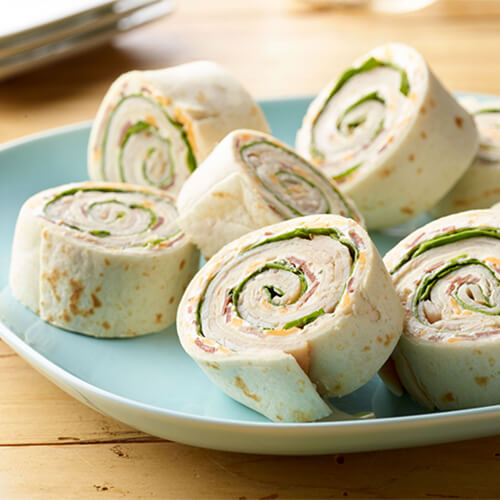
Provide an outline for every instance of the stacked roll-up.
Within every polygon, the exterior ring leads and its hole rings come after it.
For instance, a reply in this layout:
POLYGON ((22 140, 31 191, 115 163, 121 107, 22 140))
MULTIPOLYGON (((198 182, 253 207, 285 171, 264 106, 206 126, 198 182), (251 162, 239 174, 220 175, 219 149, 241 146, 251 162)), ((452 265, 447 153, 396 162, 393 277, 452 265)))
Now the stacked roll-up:
POLYGON ((404 332, 392 356, 397 373, 402 384, 417 401, 430 408, 453 409, 500 403, 500 223, 498 212, 491 210, 476 210, 449 216, 430 223, 407 237, 388 253, 384 260, 392 275, 395 286, 406 313, 404 332))
POLYGON ((171 199, 159 190, 121 184, 86 182, 57 187, 34 195, 23 205, 17 223, 13 246, 10 275, 10 286, 15 297, 46 321, 62 328, 99 337, 128 337, 161 330, 174 321, 178 303, 184 290, 198 267, 198 252, 189 242, 176 223, 177 213, 171 199))
POLYGON ((500 100, 496 98, 488 98, 484 97, 480 100, 470 97, 459 99, 462 106, 473 115, 479 134, 480 141, 478 153, 469 169, 450 191, 430 212, 437 217, 466 210, 487 208, 500 201, 500 100))
POLYGON ((297 137, 297 151, 309 159, 329 177, 338 180, 344 193, 355 201, 370 228, 380 228, 402 223, 432 207, 453 185, 467 169, 477 150, 477 131, 471 117, 442 86, 429 69, 421 55, 412 48, 399 44, 389 44, 375 49, 359 59, 347 70, 325 87, 309 108, 297 137))
POLYGON ((197 170, 185 183, 178 197, 179 223, 188 236, 197 244, 205 257, 210 257, 227 243, 255 229, 291 218, 318 213, 335 214, 354 218, 358 223, 361 219, 353 203, 339 192, 335 185, 309 163, 284 144, 269 135, 249 130, 236 130, 225 137, 197 170))
POLYGON ((200 162, 206 157, 218 141, 233 129, 245 127, 268 132, 269 127, 258 105, 231 73, 214 63, 208 62, 196 62, 166 69, 150 71, 132 71, 121 76, 112 85, 101 104, 91 132, 88 151, 88 168, 91 179, 125 182, 156 187, 176 196, 183 183, 200 162))
POLYGON ((398 340, 402 328, 403 312, 389 275, 377 251, 364 229, 353 220, 335 215, 316 215, 285 221, 250 233, 222 248, 198 273, 189 285, 178 309, 177 327, 182 346, 216 384, 231 397, 275 421, 311 421, 327 416, 331 411, 321 396, 342 396, 355 390, 369 380, 387 359, 398 340))

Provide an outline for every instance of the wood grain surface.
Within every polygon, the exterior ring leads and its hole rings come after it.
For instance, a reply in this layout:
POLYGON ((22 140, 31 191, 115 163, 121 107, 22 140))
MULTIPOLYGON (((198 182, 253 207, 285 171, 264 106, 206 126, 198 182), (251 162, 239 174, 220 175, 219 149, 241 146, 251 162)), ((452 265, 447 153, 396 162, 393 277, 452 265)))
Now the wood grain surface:
MULTIPOLYGON (((106 498, 224 499, 375 498, 500 498, 500 437, 413 449, 317 457, 275 457, 218 452, 191 447, 151 437, 97 413, 74 400, 39 375, 0 341, 0 499, 69 499, 106 498)), ((433 6, 408 15, 381 15, 362 8, 329 9, 291 0, 255 0, 248 2, 229 0, 179 0, 175 14, 94 50, 0 83, 0 143, 37 131, 92 118, 106 89, 119 74, 130 69, 159 68, 198 59, 211 59, 229 67, 257 98, 315 94, 336 72, 365 51, 386 41, 401 41, 412 45, 422 52, 447 88, 500 94, 500 2, 496 0, 438 0, 433 6)))

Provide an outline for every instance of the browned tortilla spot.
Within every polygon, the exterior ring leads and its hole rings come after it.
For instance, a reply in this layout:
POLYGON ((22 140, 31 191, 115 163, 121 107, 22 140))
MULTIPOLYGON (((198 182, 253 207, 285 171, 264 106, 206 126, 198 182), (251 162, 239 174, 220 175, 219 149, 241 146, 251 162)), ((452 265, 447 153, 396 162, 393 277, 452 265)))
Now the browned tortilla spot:
POLYGON ((170 296, 169 303, 169 304, 173 304, 175 299, 173 296, 171 298, 170 296))
POLYGON ((79 313, 78 307, 78 303, 80 299, 83 292, 84 288, 80 280, 75 280, 71 278, 69 282, 72 292, 69 298, 69 307, 72 314, 75 315, 79 313))
POLYGON ((65 321, 66 322, 70 322, 71 320, 71 318, 68 313, 66 309, 64 309, 62 313, 59 316, 60 321, 61 319, 65 321))
POLYGON ((281 416, 279 415, 275 415, 275 417, 277 420, 282 421, 283 420, 281 416))
POLYGON ((155 322, 157 323, 161 323, 163 314, 161 313, 157 313, 156 315, 155 322))
POLYGON ((98 308, 102 306, 102 304, 100 300, 95 293, 92 293, 91 295, 92 301, 94 308, 98 308))
POLYGON ((262 399, 261 398, 255 394, 251 393, 245 383, 241 377, 237 376, 235 379, 234 385, 240 389, 241 389, 244 394, 249 398, 253 399, 257 402, 258 402, 262 399))
POLYGON ((371 347, 368 345, 367 345, 363 347, 362 351, 365 352, 371 350, 371 347))
POLYGON ((426 109, 424 105, 422 105, 421 109, 420 107, 420 112, 421 114, 425 114, 427 110, 426 109))
POLYGON ((435 103, 434 99, 432 98, 430 98, 429 101, 430 107, 433 108, 434 108, 436 104, 435 103))
POLYGON ((110 324, 106 321, 105 320, 102 324, 103 328, 106 328, 104 329, 109 330, 111 328, 110 324))
POLYGON ((310 415, 299 410, 295 410, 291 413, 293 413, 294 419, 298 422, 306 422, 311 420, 310 415))
POLYGON ((453 393, 449 392, 442 395, 441 400, 444 403, 451 402, 455 401, 455 397, 454 397, 453 393))
POLYGON ((414 214, 414 210, 412 208, 408 207, 401 207, 399 211, 405 214, 412 215, 414 214))
POLYGON ((56 267, 51 273, 47 274, 45 272, 42 276, 42 279, 46 279, 50 286, 54 296, 57 302, 60 302, 60 297, 58 293, 57 292, 57 285, 61 275, 58 269, 56 267))
POLYGON ((387 167, 383 169, 382 169, 379 174, 381 178, 385 178, 389 177, 392 173, 394 169, 393 167, 387 167))
POLYGON ((417 174, 421 174, 423 171, 423 170, 420 166, 417 170, 417 174))
POLYGON ((106 266, 110 266, 111 263, 110 262, 108 258, 105 258, 104 261, 106 266))
POLYGON ((182 270, 184 267, 186 263, 186 260, 184 259, 182 259, 179 265, 179 269, 182 270))
POLYGON ((480 377, 474 377, 474 379, 475 381, 478 386, 485 387, 488 383, 489 382, 488 377, 484 376, 480 377))
POLYGON ((408 157, 408 161, 411 162, 413 162, 415 158, 415 155, 414 154, 410 154, 408 157))
POLYGON ((463 127, 463 118, 456 116, 455 117, 455 122, 458 128, 462 129, 463 127))
POLYGON ((212 368, 216 370, 220 370, 220 365, 219 367, 218 363, 214 362, 206 362, 206 364, 207 366, 212 368))
POLYGON ((420 137, 423 139, 426 139, 427 137, 427 135, 425 131, 423 131, 420 133, 420 137))

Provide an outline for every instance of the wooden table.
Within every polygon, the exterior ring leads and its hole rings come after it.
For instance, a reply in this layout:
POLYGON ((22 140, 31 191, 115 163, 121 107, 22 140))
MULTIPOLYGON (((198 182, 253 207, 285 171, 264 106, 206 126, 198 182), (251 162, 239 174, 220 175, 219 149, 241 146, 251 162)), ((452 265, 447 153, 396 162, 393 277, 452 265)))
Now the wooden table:
MULTIPOLYGON (((500 496, 500 437, 414 449, 317 457, 270 457, 209 451, 160 440, 129 428, 78 403, 43 378, 0 341, 0 499, 75 498, 152 498, 185 499, 197 498, 258 499, 357 497, 416 497, 447 498, 500 496)), ((157 68, 199 59, 211 59, 223 64, 235 73, 257 97, 289 96, 317 92, 335 71, 375 45, 392 40, 407 42, 421 51, 448 88, 500 94, 500 2, 495 0, 442 0, 418 13, 394 16, 375 14, 363 9, 320 9, 290 0, 254 0, 246 3, 229 0, 181 0, 174 16, 117 39, 113 43, 0 84, 0 142, 52 127, 92 118, 107 87, 120 73, 135 68, 157 68)))

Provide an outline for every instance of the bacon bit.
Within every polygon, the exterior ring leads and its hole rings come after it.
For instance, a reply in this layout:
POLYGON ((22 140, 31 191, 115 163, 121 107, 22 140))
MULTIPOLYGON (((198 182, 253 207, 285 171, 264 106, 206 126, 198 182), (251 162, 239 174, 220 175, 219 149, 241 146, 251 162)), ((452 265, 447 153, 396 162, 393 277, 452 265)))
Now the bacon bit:
POLYGON ((268 207, 274 212, 281 218, 283 218, 283 216, 273 205, 269 204, 268 203, 268 207))
POLYGON ((354 242, 357 245, 358 249, 363 249, 364 247, 363 241, 359 236, 354 230, 351 230, 348 234, 354 242))
POLYGON ((485 259, 485 261, 490 263, 493 268, 494 268, 496 272, 500 274, 500 259, 493 257, 489 257, 485 259))
POLYGON ((145 86, 141 86, 140 91, 143 92, 147 93, 151 93, 151 90, 147 87, 145 86))
POLYGON ((301 307, 312 295, 315 291, 319 285, 319 283, 320 282, 316 281, 313 286, 309 289, 307 293, 302 296, 300 300, 297 304, 297 307, 301 307))
POLYGON ((184 238, 184 233, 181 233, 177 238, 163 242, 162 242, 155 246, 157 247, 162 248, 167 248, 173 245, 177 242, 184 238))
POLYGON ((407 248, 410 248, 415 246, 425 235, 425 233, 420 233, 413 242, 407 245, 407 248))
POLYGON ((443 234, 454 231, 456 230, 456 226, 448 226, 446 227, 441 229, 440 235, 441 234, 443 234))
POLYGON ((226 292, 226 297, 223 306, 223 311, 222 313, 225 317, 226 323, 229 323, 231 319, 231 311, 232 297, 229 293, 229 289, 226 292))
POLYGON ((266 236, 270 236, 274 234, 273 233, 268 231, 264 232, 265 237, 266 236))
POLYGON ((160 187, 160 189, 164 191, 169 189, 175 182, 176 174, 175 176, 175 172, 172 176, 171 181, 167 184, 160 187))
POLYGON ((311 281, 313 284, 316 280, 316 277, 308 267, 305 261, 301 259, 291 256, 286 258, 288 259, 287 260, 293 264, 294 264, 301 270, 302 270, 311 281))
POLYGON ((424 270, 425 273, 429 273, 440 267, 443 263, 442 261, 439 262, 429 267, 424 270))
POLYGON ((457 277, 454 279, 452 281, 446 292, 447 295, 451 295, 451 294, 455 289, 464 284, 467 283, 475 284, 479 282, 480 280, 479 278, 472 276, 474 275, 469 274, 469 275, 462 277, 457 277))
POLYGON ((347 287, 348 291, 351 293, 355 291, 354 284, 355 280, 353 275, 348 282, 347 287))
POLYGON ((162 225, 164 221, 164 217, 160 216, 159 216, 157 221, 155 225, 151 228, 151 230, 155 230, 162 225))
POLYGON ((199 348, 208 353, 213 353, 218 349, 215 347, 206 345, 198 338, 196 338, 195 341, 195 346, 196 344, 199 348))
POLYGON ((131 127, 132 123, 129 121, 127 121, 122 128, 119 138, 119 144, 121 145, 126 135, 128 129, 131 127))

